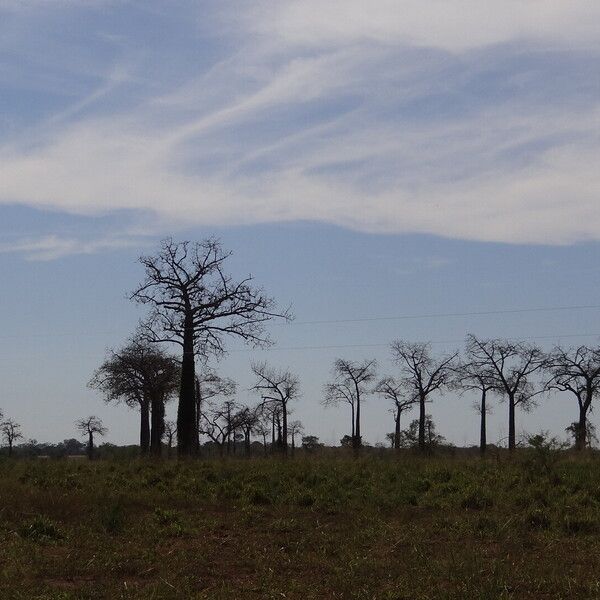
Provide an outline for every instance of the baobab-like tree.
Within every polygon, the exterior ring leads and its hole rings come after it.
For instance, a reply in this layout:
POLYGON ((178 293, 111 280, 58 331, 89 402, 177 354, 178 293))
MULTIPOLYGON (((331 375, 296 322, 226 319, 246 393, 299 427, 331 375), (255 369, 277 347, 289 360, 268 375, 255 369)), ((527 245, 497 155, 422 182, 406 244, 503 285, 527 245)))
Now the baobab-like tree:
POLYGON ((178 242, 168 239, 163 241, 157 255, 140 257, 140 261, 145 269, 145 279, 131 295, 131 299, 150 307, 150 314, 142 326, 145 338, 152 342, 178 344, 182 350, 181 377, 177 416, 178 454, 189 457, 197 450, 197 438, 195 357, 220 356, 225 352, 225 338, 231 335, 255 346, 269 344, 269 339, 264 328, 265 323, 275 317, 291 318, 288 311, 278 311, 273 300, 260 289, 253 286, 251 276, 236 282, 225 270, 225 263, 231 254, 224 251, 217 240, 209 239, 200 243, 178 242))
POLYGON ((200 423, 203 405, 220 396, 227 398, 231 398, 235 395, 237 386, 235 381, 229 378, 224 378, 220 376, 210 368, 204 367, 201 373, 196 376, 196 385, 195 392, 196 402, 197 440, 198 452, 200 444, 200 423))
POLYGON ((21 431, 21 427, 18 423, 11 419, 8 419, 0 424, 0 430, 2 434, 3 438, 5 442, 8 446, 8 456, 11 457, 13 452, 13 446, 15 441, 23 438, 21 431))
POLYGON ((231 450, 231 439, 235 431, 234 424, 234 417, 239 408, 237 404, 232 400, 226 400, 220 405, 215 402, 210 402, 202 412, 200 422, 200 434, 205 435, 216 445, 220 456, 223 455, 226 446, 228 455, 231 450))
POLYGON ((300 420, 294 420, 289 423, 288 427, 288 431, 291 441, 291 451, 292 457, 295 453, 296 444, 295 442, 296 436, 301 435, 304 430, 304 426, 300 420))
POLYGON ((89 416, 89 417, 76 421, 75 425, 78 430, 81 431, 82 435, 87 437, 87 449, 88 457, 91 461, 94 457, 94 435, 104 436, 107 432, 107 428, 104 427, 101 419, 95 416, 89 416))
POLYGON ((164 437, 166 438, 167 448, 167 458, 171 458, 172 447, 177 431, 175 422, 170 420, 166 420, 164 424, 164 437))
POLYGON ((251 389, 260 394, 262 405, 274 405, 278 410, 281 420, 281 450, 285 456, 288 450, 288 421, 289 403, 299 398, 300 394, 300 387, 298 378, 288 370, 278 370, 263 362, 252 364, 252 371, 258 380, 251 389))
POLYGON ((393 359, 400 368, 401 376, 400 380, 409 396, 413 396, 419 401, 419 416, 418 443, 419 449, 424 452, 427 448, 426 433, 426 403, 431 401, 431 397, 434 392, 440 392, 449 385, 452 376, 454 363, 458 354, 457 352, 438 358, 431 357, 430 343, 411 343, 403 341, 394 341, 391 347, 393 359))
POLYGON ((355 434, 355 421, 356 395, 354 387, 343 381, 339 382, 335 382, 329 383, 324 386, 324 397, 321 403, 326 407, 336 407, 340 404, 348 404, 351 412, 351 440, 354 440, 355 434))
POLYGON ((103 392, 106 401, 124 402, 127 406, 140 408, 140 449, 143 456, 150 451, 155 456, 160 456, 164 425, 165 404, 177 390, 180 376, 180 368, 178 360, 136 335, 125 347, 117 351, 111 351, 109 356, 94 374, 89 386, 103 392))
POLYGON ((577 450, 584 450, 589 436, 588 414, 592 409, 593 400, 600 387, 600 348, 592 349, 582 345, 577 348, 564 348, 557 345, 548 355, 546 365, 549 377, 546 383, 546 389, 568 392, 576 397, 578 405, 578 420, 571 425, 575 439, 575 446, 577 450))
POLYGON ((377 383, 374 391, 382 397, 393 402, 394 425, 395 424, 394 432, 391 437, 392 447, 398 451, 401 447, 401 416, 403 412, 410 411, 418 401, 418 397, 413 393, 407 393, 406 387, 402 381, 397 381, 392 377, 385 377, 377 383))
POLYGON ((455 378, 453 383, 455 388, 463 392, 470 391, 477 391, 480 395, 479 401, 474 404, 474 408, 480 416, 480 453, 484 456, 487 446, 487 415, 490 411, 490 407, 488 403, 488 394, 493 391, 497 390, 497 381, 494 372, 489 365, 483 364, 477 361, 471 361, 470 350, 468 347, 466 361, 460 362, 455 369, 455 378))
MULTIPOLYGON (((361 401, 368 392, 368 384, 375 380, 377 364, 375 360, 368 359, 361 362, 356 362, 343 359, 337 359, 334 364, 333 372, 335 379, 330 385, 336 387, 331 387, 332 397, 330 402, 335 403, 333 399, 337 397, 338 401, 345 401, 352 405, 353 419, 352 446, 357 453, 362 445, 361 428, 361 401), (342 394, 343 389, 352 391, 347 397, 342 394)), ((325 388, 327 393, 329 388, 325 388)))
POLYGON ((493 389, 498 393, 508 402, 509 412, 509 428, 508 445, 510 452, 516 448, 515 412, 518 407, 526 411, 531 409, 535 404, 535 397, 544 390, 535 388, 532 377, 546 365, 546 358, 543 352, 536 346, 525 343, 499 339, 481 340, 471 334, 467 338, 467 352, 474 369, 481 369, 492 377, 493 389))

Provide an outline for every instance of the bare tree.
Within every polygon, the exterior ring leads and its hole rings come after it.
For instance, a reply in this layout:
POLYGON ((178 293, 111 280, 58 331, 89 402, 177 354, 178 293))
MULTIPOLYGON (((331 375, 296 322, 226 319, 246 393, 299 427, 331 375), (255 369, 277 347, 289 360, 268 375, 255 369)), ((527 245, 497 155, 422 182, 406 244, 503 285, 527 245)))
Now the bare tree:
MULTIPOLYGON (((354 425, 352 439, 352 446, 357 453, 362 445, 361 428, 361 401, 364 394, 368 393, 367 384, 374 380, 376 373, 376 368, 377 364, 375 360, 366 360, 360 363, 342 359, 336 359, 333 370, 335 378, 333 385, 339 386, 338 391, 341 395, 341 390, 344 388, 351 390, 351 395, 343 401, 345 401, 351 404, 350 397, 354 397, 354 425)), ((338 397, 343 399, 343 394, 338 397)))
POLYGON ((482 364, 476 360, 471 361, 470 348, 467 348, 467 361, 459 363, 455 369, 454 387, 462 391, 478 391, 480 394, 480 401, 474 404, 474 408, 480 416, 480 453, 484 456, 487 446, 487 422, 486 418, 490 411, 488 403, 488 393, 492 392, 497 390, 497 381, 494 371, 486 364, 482 364))
POLYGON ((401 373, 401 381, 407 392, 419 401, 419 419, 418 442, 419 449, 424 452, 427 448, 426 429, 426 416, 425 403, 431 401, 431 396, 435 391, 443 391, 450 383, 453 371, 453 365, 458 353, 456 352, 436 359, 431 356, 430 343, 411 343, 403 341, 394 341, 391 347, 394 361, 399 365, 401 373))
POLYGON ((209 403, 206 410, 202 411, 200 423, 200 433, 207 436, 213 443, 217 445, 219 455, 223 456, 226 447, 229 455, 231 451, 231 443, 232 437, 235 433, 235 426, 234 417, 239 408, 237 404, 232 400, 226 400, 220 406, 213 402, 209 403))
POLYGON ((150 306, 151 310, 143 329, 148 341, 178 344, 182 350, 182 367, 177 421, 178 433, 178 453, 182 456, 193 455, 197 447, 197 434, 195 374, 195 356, 222 355, 225 351, 225 337, 236 337, 256 346, 269 344, 263 325, 274 317, 290 318, 288 311, 278 312, 272 299, 265 295, 262 289, 253 287, 251 276, 236 282, 224 270, 224 263, 231 254, 224 252, 218 240, 210 239, 194 244, 166 239, 156 255, 141 257, 140 261, 145 269, 145 279, 130 297, 136 301, 150 306))
POLYGON ((393 402, 393 411, 395 426, 394 432, 392 435, 392 447, 398 450, 401 448, 401 416, 403 412, 410 411, 418 401, 418 397, 413 393, 406 396, 406 387, 403 382, 400 382, 391 377, 385 377, 378 382, 374 391, 383 397, 393 402))
POLYGON ((585 449, 589 431, 588 414, 592 409, 593 398, 600 387, 600 348, 591 349, 585 346, 581 346, 577 348, 563 348, 557 345, 547 357, 546 368, 549 374, 549 378, 546 383, 546 389, 569 392, 576 397, 579 409, 578 419, 572 426, 575 439, 575 448, 581 450, 585 449))
POLYGON ((102 420, 95 416, 91 416, 75 422, 76 428, 83 433, 82 434, 88 438, 87 449, 88 456, 91 461, 94 457, 94 436, 97 435, 103 436, 107 433, 107 429, 103 425, 102 420))
POLYGON ((501 394, 508 402, 509 410, 509 431, 508 442, 509 450, 514 451, 516 444, 515 414, 517 406, 526 411, 535 406, 535 398, 543 389, 536 390, 531 379, 534 374, 544 367, 546 360, 542 351, 537 347, 526 343, 497 339, 481 340, 470 334, 467 338, 467 351, 474 368, 481 369, 489 373, 493 378, 494 390, 501 394))
POLYGON ((161 441, 163 436, 165 403, 173 396, 177 389, 180 376, 180 367, 178 361, 136 335, 125 347, 118 351, 111 351, 109 356, 94 374, 89 386, 102 392, 107 402, 122 402, 131 407, 140 407, 140 448, 143 455, 149 452, 156 456, 161 455, 161 441), (150 413, 152 424, 150 428, 150 413))
POLYGON ((288 430, 291 440, 291 453, 294 457, 296 447, 295 440, 296 436, 300 435, 304 432, 304 427, 300 420, 294 420, 289 423, 288 430))
POLYGON ((8 456, 11 457, 12 455, 14 442, 19 439, 23 438, 21 431, 21 427, 18 423, 11 419, 8 419, 0 424, 0 430, 3 436, 4 440, 8 446, 8 456))
POLYGON ((260 424, 260 416, 259 411, 255 408, 251 408, 246 406, 241 408, 239 412, 234 417, 235 425, 240 428, 243 434, 244 447, 246 456, 250 456, 251 452, 251 439, 252 433, 256 431, 260 424))
POLYGON ((329 383, 324 386, 324 390, 325 394, 322 403, 325 407, 337 406, 341 403, 345 403, 349 405, 351 410, 351 439, 354 440, 355 436, 355 421, 356 395, 354 386, 343 381, 339 382, 329 383))
POLYGON ((281 449, 284 455, 287 455, 288 447, 288 403, 300 397, 300 389, 299 380, 288 370, 279 370, 271 367, 264 363, 254 363, 252 366, 252 371, 257 378, 257 383, 251 388, 261 395, 262 404, 270 404, 277 407, 281 421, 281 449))
POLYGON ((166 420, 164 426, 164 436, 167 441, 167 458, 171 458, 172 447, 173 445, 173 441, 177 433, 176 423, 172 421, 166 420))
POLYGON ((222 378, 211 369, 205 368, 200 375, 196 375, 195 399, 196 397, 196 417, 197 423, 196 428, 198 433, 197 438, 197 449, 199 452, 200 440, 200 423, 203 404, 211 401, 215 398, 221 396, 229 398, 235 395, 237 386, 235 381, 229 378, 222 378))

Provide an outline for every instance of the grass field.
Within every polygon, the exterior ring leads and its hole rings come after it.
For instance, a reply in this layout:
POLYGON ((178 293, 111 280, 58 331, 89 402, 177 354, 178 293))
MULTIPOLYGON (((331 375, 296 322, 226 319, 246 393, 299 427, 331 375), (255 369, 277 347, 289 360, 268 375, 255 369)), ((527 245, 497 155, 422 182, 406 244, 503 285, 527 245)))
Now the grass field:
POLYGON ((301 458, 285 461, 263 459, 182 463, 53 461, 4 461, 0 463, 1 599, 152 598, 394 599, 461 598, 600 598, 600 459, 530 452, 511 459, 420 458, 409 455, 398 458, 301 458))

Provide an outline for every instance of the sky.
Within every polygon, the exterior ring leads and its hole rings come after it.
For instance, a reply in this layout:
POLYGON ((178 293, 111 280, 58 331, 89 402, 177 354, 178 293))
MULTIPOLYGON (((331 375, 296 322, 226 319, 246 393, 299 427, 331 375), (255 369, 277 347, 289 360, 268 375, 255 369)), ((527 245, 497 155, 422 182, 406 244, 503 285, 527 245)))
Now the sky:
MULTIPOLYGON (((269 327, 277 344, 268 351, 252 351, 234 342, 216 370, 239 381, 238 401, 252 403, 250 362, 261 359, 299 374, 303 395, 293 408, 308 432, 331 444, 349 431, 348 411, 322 408, 320 401, 335 358, 377 358, 381 375, 397 373, 388 352, 391 340, 431 341, 436 356, 460 347, 467 333, 526 339, 550 349, 554 344, 597 344, 600 338, 600 28, 600 4, 594 0, 320 0, 155 2, 131 0, 0 0, 0 409, 21 423, 25 437, 54 442, 76 435, 73 421, 91 413, 104 418, 112 443, 136 441, 137 415, 123 406, 108 406, 86 384, 108 350, 124 343, 144 313, 127 298, 143 275, 137 256, 155 251, 161 238, 198 240, 215 235, 233 252, 229 270, 239 278, 251 273, 283 306, 292 305, 296 321, 269 327)), ((478 431, 472 396, 445 393, 428 406, 440 432, 457 445, 476 443, 478 431)), ((518 416, 519 433, 548 430, 559 436, 576 415, 574 399, 557 395, 543 398, 534 413, 518 416)), ((372 395, 366 400, 363 430, 369 443, 382 442, 393 424, 386 402, 372 395)), ((489 421, 491 442, 506 438, 506 406, 497 402, 489 421)))

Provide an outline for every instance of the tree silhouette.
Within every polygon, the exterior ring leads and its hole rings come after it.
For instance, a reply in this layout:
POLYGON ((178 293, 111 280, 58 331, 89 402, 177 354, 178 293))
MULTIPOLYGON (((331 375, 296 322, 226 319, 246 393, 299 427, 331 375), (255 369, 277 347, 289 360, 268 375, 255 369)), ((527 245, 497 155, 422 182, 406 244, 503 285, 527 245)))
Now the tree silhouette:
POLYGON ((88 457, 91 461, 94 457, 94 436, 97 435, 103 436, 107 433, 107 429, 103 425, 102 420, 95 416, 89 416, 89 417, 76 421, 76 428, 83 433, 81 434, 87 437, 87 449, 88 457))
POLYGON ((288 311, 278 312, 272 299, 266 296, 262 290, 251 285, 251 276, 236 282, 224 271, 224 264, 229 256, 215 238, 194 244, 166 239, 156 255, 140 257, 140 261, 145 269, 145 279, 130 297, 137 302, 150 306, 150 313, 143 325, 144 335, 148 341, 174 343, 182 348, 182 368, 177 418, 178 440, 178 455, 191 456, 197 449, 197 438, 195 356, 222 355, 225 351, 225 338, 232 335, 256 346, 270 343, 263 325, 274 317, 290 318, 288 311))
POLYGON ((18 423, 11 419, 8 419, 0 424, 0 430, 2 433, 4 440, 8 446, 8 456, 11 457, 12 455, 14 442, 19 439, 23 438, 21 431, 21 427, 18 423))
POLYGON ((300 388, 299 381, 289 370, 278 370, 271 367, 264 363, 256 363, 252 365, 252 371, 258 380, 252 388, 252 389, 261 395, 262 404, 273 405, 279 409, 282 429, 281 434, 281 448, 284 455, 287 455, 288 447, 288 406, 289 402, 297 399, 300 395, 300 388))
POLYGON ((401 413, 411 410, 418 401, 418 397, 414 394, 410 395, 406 395, 406 388, 403 382, 399 382, 391 377, 385 377, 379 381, 374 390, 379 395, 393 402, 393 411, 395 427, 392 437, 392 447, 399 451, 401 444, 401 413))
POLYGON ((368 392, 367 384, 374 380, 376 372, 377 361, 368 359, 361 362, 355 362, 343 359, 337 359, 334 364, 333 372, 336 380, 330 384, 330 389, 332 393, 332 400, 337 397, 338 400, 348 402, 353 407, 354 423, 352 435, 352 445, 356 453, 360 450, 362 444, 361 429, 361 401, 364 395, 368 392), (345 396, 342 390, 350 390, 349 396, 345 396))
POLYGON ((421 451, 425 451, 427 447, 426 440, 426 418, 425 403, 431 401, 430 397, 434 392, 441 391, 450 384, 453 371, 453 365, 458 353, 452 353, 441 358, 435 359, 431 356, 429 343, 412 343, 401 341, 394 341, 391 346, 393 358, 400 368, 401 372, 401 381, 409 395, 414 395, 419 401, 419 414, 418 445, 421 451))
POLYGON ((578 420, 570 426, 574 436, 576 449, 583 450, 586 446, 589 435, 588 413, 592 410, 592 402, 600 387, 600 348, 591 349, 585 346, 567 349, 557 346, 547 357, 546 368, 549 374, 549 378, 546 383, 546 389, 569 392, 576 397, 578 405, 578 420))
POLYGON ((154 456, 161 456, 161 441, 163 436, 165 403, 176 391, 180 375, 180 367, 178 361, 137 336, 132 339, 125 347, 118 351, 111 351, 107 360, 97 369, 89 385, 103 393, 107 402, 122 402, 131 407, 140 407, 140 448, 143 456, 150 450, 154 456), (152 424, 150 428, 150 413, 152 424))
POLYGON ((509 437, 508 442, 509 450, 513 451, 516 447, 515 411, 517 407, 521 407, 524 411, 530 410, 535 404, 535 398, 543 389, 536 390, 531 379, 534 374, 543 368, 546 363, 546 357, 538 347, 526 343, 497 339, 481 340, 471 334, 467 338, 467 351, 474 369, 482 369, 492 377, 493 389, 499 393, 508 401, 509 411, 509 437))

